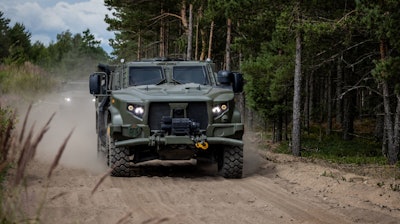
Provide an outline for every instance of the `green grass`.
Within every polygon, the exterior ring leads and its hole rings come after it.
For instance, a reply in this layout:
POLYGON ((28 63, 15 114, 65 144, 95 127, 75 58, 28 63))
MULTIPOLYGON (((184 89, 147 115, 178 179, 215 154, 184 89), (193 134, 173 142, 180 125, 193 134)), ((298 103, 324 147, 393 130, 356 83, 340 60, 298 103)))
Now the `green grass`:
MULTIPOLYGON (((387 163, 386 158, 382 155, 380 143, 368 139, 356 138, 350 141, 344 141, 337 135, 332 135, 323 137, 320 139, 317 135, 310 134, 301 138, 302 146, 301 155, 302 157, 317 158, 340 164, 355 164, 359 165, 364 164, 376 164, 383 165, 387 163)), ((291 152, 287 142, 283 142, 277 149, 276 152, 290 154, 291 152)))
POLYGON ((35 97, 35 95, 49 92, 55 88, 56 82, 55 78, 47 72, 39 67, 30 63, 26 63, 22 65, 10 65, 0 66, 0 94, 16 94, 25 98, 35 97))

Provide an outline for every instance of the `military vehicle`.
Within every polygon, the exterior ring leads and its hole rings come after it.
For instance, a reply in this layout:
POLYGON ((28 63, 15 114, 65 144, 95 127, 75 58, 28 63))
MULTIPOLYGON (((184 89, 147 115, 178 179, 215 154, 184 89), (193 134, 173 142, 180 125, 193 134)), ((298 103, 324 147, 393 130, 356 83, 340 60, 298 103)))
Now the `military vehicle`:
POLYGON ((90 75, 89 80, 90 93, 95 96, 96 118, 96 129, 98 137, 98 153, 106 155, 108 166, 112 168, 111 176, 132 176, 132 168, 143 162, 153 160, 186 160, 207 161, 217 164, 219 174, 226 178, 241 178, 243 166, 243 143, 242 138, 244 131, 241 115, 235 104, 235 94, 243 91, 243 81, 242 74, 223 70, 215 73, 215 65, 210 61, 186 61, 163 58, 131 62, 122 62, 117 66, 99 64, 98 71, 90 75))

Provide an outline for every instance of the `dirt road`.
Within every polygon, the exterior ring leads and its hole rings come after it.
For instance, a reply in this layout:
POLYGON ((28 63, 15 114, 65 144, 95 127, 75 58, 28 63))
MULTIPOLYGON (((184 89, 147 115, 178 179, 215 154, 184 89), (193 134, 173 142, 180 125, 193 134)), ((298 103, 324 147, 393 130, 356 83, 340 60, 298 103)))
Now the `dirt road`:
POLYGON ((389 184, 399 184, 398 180, 380 180, 345 172, 285 155, 274 154, 258 148, 260 137, 257 133, 247 132, 245 146, 244 178, 236 180, 225 179, 217 176, 213 165, 198 167, 188 164, 181 164, 177 166, 165 166, 150 169, 147 176, 128 178, 107 177, 92 196, 91 192, 107 169, 102 162, 97 159, 95 146, 94 107, 91 103, 80 104, 68 111, 53 102, 59 96, 52 96, 52 100, 44 99, 39 106, 35 106, 31 118, 37 121, 37 127, 46 120, 51 111, 58 111, 49 132, 42 141, 35 162, 31 164, 27 177, 28 188, 26 193, 21 194, 24 200, 24 209, 28 210, 29 217, 38 216, 42 223, 175 223, 301 223, 400 223, 400 192, 391 190, 389 184), (61 165, 55 170, 50 180, 46 178, 50 164, 62 142, 69 132, 75 126, 75 131, 62 158, 61 165), (377 184, 386 181, 381 188, 377 184))

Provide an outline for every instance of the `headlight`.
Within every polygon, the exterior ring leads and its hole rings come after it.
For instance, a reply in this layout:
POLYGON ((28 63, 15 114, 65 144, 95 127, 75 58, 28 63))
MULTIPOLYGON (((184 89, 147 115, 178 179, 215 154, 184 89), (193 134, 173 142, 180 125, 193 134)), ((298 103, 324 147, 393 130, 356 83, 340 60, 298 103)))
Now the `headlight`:
POLYGON ((135 116, 141 119, 142 119, 145 111, 143 106, 139 105, 132 104, 128 104, 127 106, 127 110, 133 114, 135 116))
POLYGON ((70 97, 66 97, 64 98, 65 102, 71 102, 71 98, 70 97))
POLYGON ((218 119, 219 118, 229 110, 228 104, 224 103, 222 104, 216 105, 212 108, 212 112, 214 117, 214 119, 218 119))

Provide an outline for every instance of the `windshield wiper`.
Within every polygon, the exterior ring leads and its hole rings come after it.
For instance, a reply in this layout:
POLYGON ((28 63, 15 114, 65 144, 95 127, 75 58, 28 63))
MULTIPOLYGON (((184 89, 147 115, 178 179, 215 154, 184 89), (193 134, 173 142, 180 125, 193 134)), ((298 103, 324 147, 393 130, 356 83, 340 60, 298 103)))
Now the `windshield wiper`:
POLYGON ((181 82, 175 79, 172 79, 172 81, 176 84, 183 84, 181 82))
POLYGON ((161 81, 156 84, 156 85, 160 85, 166 82, 168 80, 164 79, 161 79, 163 80, 159 80, 161 81))
POLYGON ((156 79, 143 80, 135 83, 134 82, 134 86, 147 85, 157 85, 161 82, 165 80, 158 81, 161 79, 158 78, 156 79))

